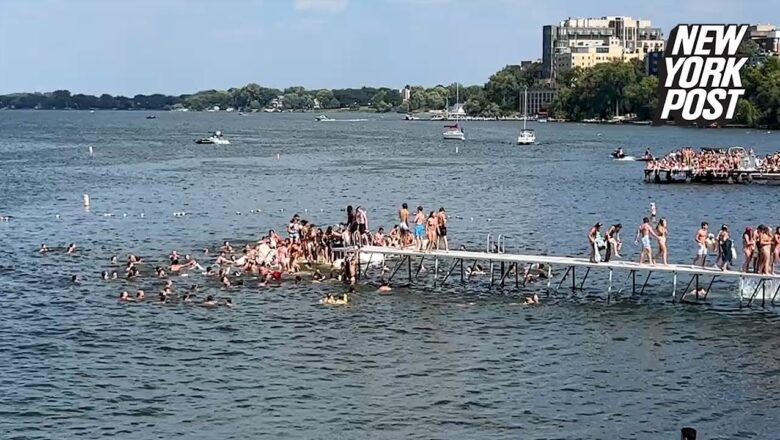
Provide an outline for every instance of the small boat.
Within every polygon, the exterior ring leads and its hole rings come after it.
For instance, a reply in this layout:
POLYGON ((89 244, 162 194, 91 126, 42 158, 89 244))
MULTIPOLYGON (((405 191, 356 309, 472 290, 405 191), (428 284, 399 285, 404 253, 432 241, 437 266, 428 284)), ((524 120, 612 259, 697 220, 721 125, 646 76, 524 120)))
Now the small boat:
POLYGON ((627 156, 623 150, 622 148, 618 148, 612 152, 611 155, 612 158, 618 160, 623 160, 629 157, 633 160, 633 156, 627 156))
POLYGON ((549 121, 548 118, 538 118, 536 122, 541 123, 547 123, 549 121))
POLYGON ((415 116, 411 114, 406 114, 404 120, 410 121, 414 121, 419 120, 419 117, 415 116))
POLYGON ((536 139, 535 132, 533 129, 527 129, 526 124, 528 119, 527 112, 527 87, 525 87, 524 92, 524 113, 522 118, 523 120, 523 128, 518 136, 517 141, 517 145, 529 145, 534 144, 536 139))
POLYGON ((150 119, 155 119, 157 118, 156 115, 150 115, 145 117, 147 118, 145 119, 152 120, 150 119))
MULTIPOLYGON (((443 133, 443 138, 446 140, 456 140, 465 141, 465 135, 458 123, 459 117, 457 113, 456 113, 454 125, 445 125, 446 130, 443 133)), ((456 83, 456 109, 459 109, 459 85, 460 84, 456 83)))
POLYGON ((329 117, 325 115, 320 115, 315 117, 315 120, 318 122, 334 121, 335 119, 329 117))
POLYGON ((444 127, 448 129, 443 132, 443 138, 446 140, 458 140, 465 141, 465 135, 457 123, 453 125, 447 125, 444 127))
POLYGON ((523 128, 518 136, 517 143, 519 145, 529 145, 534 144, 536 139, 535 133, 536 132, 532 129, 523 128))
POLYGON ((197 144, 205 144, 222 145, 226 145, 230 144, 229 140, 223 137, 221 131, 215 131, 211 136, 199 139, 194 142, 197 144))

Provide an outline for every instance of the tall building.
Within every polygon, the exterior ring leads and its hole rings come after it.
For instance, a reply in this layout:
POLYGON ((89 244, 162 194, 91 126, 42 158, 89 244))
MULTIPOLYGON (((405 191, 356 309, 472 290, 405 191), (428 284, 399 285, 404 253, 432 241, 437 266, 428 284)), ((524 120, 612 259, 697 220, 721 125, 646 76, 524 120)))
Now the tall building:
POLYGON ((651 21, 622 16, 609 16, 598 18, 569 18, 556 25, 547 25, 543 27, 542 72, 544 78, 554 80, 559 67, 564 70, 581 65, 588 67, 605 62, 618 60, 644 59, 645 53, 664 50, 663 34, 660 28, 652 27, 651 21))
POLYGON ((768 24, 758 24, 749 26, 749 38, 755 42, 764 53, 772 55, 776 55, 780 54, 780 33, 774 25, 768 24))

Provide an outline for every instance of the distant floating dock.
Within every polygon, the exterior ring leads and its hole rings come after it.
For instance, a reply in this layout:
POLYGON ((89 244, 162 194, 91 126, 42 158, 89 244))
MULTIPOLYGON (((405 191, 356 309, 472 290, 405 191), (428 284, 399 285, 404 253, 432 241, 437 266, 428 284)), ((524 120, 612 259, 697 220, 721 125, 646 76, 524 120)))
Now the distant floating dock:
MULTIPOLYGON (((390 256, 399 258, 387 277, 389 282, 405 267, 410 285, 418 278, 425 261, 433 265, 434 286, 443 285, 456 274, 462 283, 469 282, 479 263, 483 263, 491 285, 505 286, 508 280, 513 280, 516 288, 525 287, 532 269, 538 272, 541 265, 546 276, 539 278, 546 280, 548 293, 554 288, 557 292, 568 278, 572 291, 583 290, 591 270, 608 272, 607 302, 617 293, 621 293, 630 283, 632 293, 644 294, 649 281, 654 274, 672 275, 671 297, 674 302, 683 301, 690 292, 697 300, 706 298, 716 279, 729 279, 739 283, 739 304, 741 308, 747 300, 747 306, 759 301, 763 305, 774 305, 780 293, 780 275, 769 275, 731 271, 723 271, 713 268, 674 264, 666 265, 660 264, 650 265, 627 261, 616 261, 593 263, 583 258, 467 251, 421 251, 373 246, 365 246, 357 249, 364 274, 372 267, 372 263, 386 263, 386 257, 390 256), (623 282, 617 285, 613 282, 615 272, 626 273, 623 282), (690 277, 684 288, 678 289, 678 280, 680 276, 690 277), (439 276, 439 264, 449 264, 444 276, 439 276), (577 280, 577 269, 583 270, 581 278, 577 280), (640 283, 636 282, 640 273, 640 283)), ((488 243, 487 249, 492 249, 488 243)))
POLYGON ((687 169, 644 169, 644 180, 649 183, 656 183, 660 184, 669 183, 688 183, 711 184, 737 184, 760 183, 780 183, 780 173, 764 173, 754 170, 742 170, 720 171, 710 170, 702 172, 697 172, 687 169))

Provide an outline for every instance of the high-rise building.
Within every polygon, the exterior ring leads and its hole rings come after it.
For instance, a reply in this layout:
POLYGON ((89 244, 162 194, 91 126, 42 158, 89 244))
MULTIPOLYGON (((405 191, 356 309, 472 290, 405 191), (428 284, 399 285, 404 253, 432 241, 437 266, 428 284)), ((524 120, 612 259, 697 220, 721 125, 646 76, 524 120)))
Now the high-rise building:
POLYGON ((585 67, 616 60, 644 59, 645 53, 664 50, 663 34, 660 28, 652 27, 651 21, 622 16, 610 16, 598 18, 569 18, 556 25, 543 26, 542 69, 543 78, 554 80, 559 67, 564 70, 581 65, 585 67))
POLYGON ((754 41, 765 54, 772 55, 776 55, 780 54, 780 33, 774 25, 768 24, 758 24, 749 26, 749 38, 754 41))

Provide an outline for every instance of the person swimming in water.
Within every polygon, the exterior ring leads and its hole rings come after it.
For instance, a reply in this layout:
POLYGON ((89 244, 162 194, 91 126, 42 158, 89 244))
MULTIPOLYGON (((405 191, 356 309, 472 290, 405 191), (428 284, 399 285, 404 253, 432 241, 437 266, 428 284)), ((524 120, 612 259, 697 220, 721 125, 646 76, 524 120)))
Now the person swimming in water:
POLYGON ((49 252, 49 250, 48 246, 44 243, 42 243, 39 250, 39 253, 44 254, 48 252, 49 252))
POLYGON ((540 300, 537 294, 535 293, 533 294, 525 297, 524 304, 527 305, 536 305, 540 304, 540 300))
POLYGON ((71 255, 75 253, 77 248, 76 247, 75 243, 70 243, 67 248, 66 253, 66 254, 71 255))
POLYGON ((145 300, 145 292, 142 290, 137 290, 136 295, 136 301, 141 301, 145 300))
POLYGON ((232 308, 234 305, 231 298, 226 298, 224 301, 223 306, 230 308, 232 308))
POLYGON ((210 295, 206 297, 207 298, 203 301, 202 305, 206 307, 214 307, 218 305, 216 301, 214 300, 213 296, 210 295))
POLYGON ((129 295, 129 294, 126 290, 122 292, 121 293, 119 297, 119 301, 128 302, 132 302, 133 300, 129 295))
POLYGON ((388 293, 393 290, 392 289, 389 282, 387 280, 383 280, 380 285, 378 289, 379 294, 380 293, 388 293))

